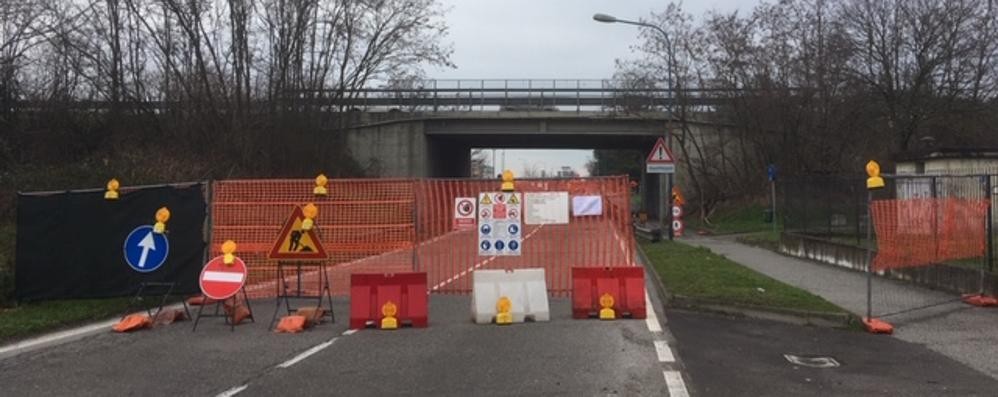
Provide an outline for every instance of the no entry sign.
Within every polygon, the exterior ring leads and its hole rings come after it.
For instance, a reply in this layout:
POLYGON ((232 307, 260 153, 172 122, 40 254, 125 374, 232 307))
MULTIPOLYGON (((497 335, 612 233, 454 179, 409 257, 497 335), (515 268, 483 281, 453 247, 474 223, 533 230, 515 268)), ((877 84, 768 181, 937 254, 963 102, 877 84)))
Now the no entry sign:
POLYGON ((218 300, 223 300, 232 296, 242 288, 246 280, 247 270, 245 263, 236 256, 234 263, 230 265, 223 264, 223 256, 218 256, 208 262, 203 269, 199 278, 200 286, 203 294, 211 299, 218 300))

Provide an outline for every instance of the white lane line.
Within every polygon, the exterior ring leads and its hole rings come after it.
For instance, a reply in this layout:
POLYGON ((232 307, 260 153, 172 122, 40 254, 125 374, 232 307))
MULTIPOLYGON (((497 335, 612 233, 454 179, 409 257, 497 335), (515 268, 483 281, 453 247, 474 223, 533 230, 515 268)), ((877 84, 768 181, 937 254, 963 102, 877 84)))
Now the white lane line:
POLYGON ((675 358, 671 349, 668 345, 666 341, 655 340, 654 343, 659 362, 667 363, 671 363, 675 362, 675 358))
POLYGON ((353 334, 357 332, 359 330, 355 329, 350 329, 345 331, 341 334, 344 336, 348 336, 353 334))
MULTIPOLYGON (((63 331, 56 332, 23 341, 0 347, 0 359, 11 357, 38 348, 57 345, 65 342, 70 339, 80 338, 109 329, 121 320, 116 318, 114 319, 105 321, 63 331)), ((182 304, 175 304, 173 305, 165 306, 163 310, 170 310, 183 308, 182 304)))
POLYGON ((663 372, 668 387, 669 395, 671 397, 690 397, 680 372, 668 370, 663 372))
POLYGON ((278 365, 278 368, 287 368, 332 345, 336 340, 338 338, 334 338, 329 341, 318 345, 310 349, 287 361, 278 365))
MULTIPOLYGON (((489 258, 479 262, 463 271, 432 287, 428 292, 436 291, 445 286, 460 279, 469 273, 480 268, 489 263, 501 257, 498 256, 493 256, 489 258)), ((536 229, 524 236, 523 240, 524 242, 538 232, 544 225, 539 225, 536 229)))
POLYGON ((246 389, 249 385, 242 385, 240 386, 234 387, 219 394, 215 397, 230 397, 235 395, 246 389))
POLYGON ((655 309, 650 299, 650 297, 646 290, 645 294, 646 306, 646 325, 650 332, 655 333, 661 333, 662 331, 661 325, 657 317, 655 309))

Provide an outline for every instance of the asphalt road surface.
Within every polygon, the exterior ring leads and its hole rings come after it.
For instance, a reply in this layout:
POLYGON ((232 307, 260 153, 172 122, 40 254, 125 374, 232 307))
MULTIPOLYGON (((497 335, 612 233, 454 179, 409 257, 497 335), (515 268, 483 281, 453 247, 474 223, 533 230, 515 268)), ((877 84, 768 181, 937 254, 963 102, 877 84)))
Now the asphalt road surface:
POLYGON ((470 296, 433 295, 430 301, 430 327, 421 329, 347 331, 347 302, 336 300, 336 324, 325 323, 298 335, 276 334, 267 329, 274 301, 255 301, 257 323, 240 325, 231 333, 220 318, 206 318, 192 334, 190 321, 129 334, 103 332, 79 341, 19 355, 0 362, 0 395, 22 396, 47 395, 102 396, 116 395, 185 396, 239 395, 244 396, 306 395, 668 395, 672 385, 674 395, 680 395, 663 366, 661 332, 652 332, 659 324, 641 320, 571 320, 568 299, 551 299, 552 321, 504 326, 473 324, 470 319, 470 296))
POLYGON ((874 335, 865 332, 801 326, 762 320, 728 317, 709 314, 675 311, 667 311, 669 327, 679 342, 677 348, 689 376, 691 393, 702 396, 874 396, 994 396, 998 391, 998 381, 965 365, 920 345, 911 343, 886 335, 874 335), (815 368, 794 364, 785 359, 784 354, 808 357, 819 356, 834 358, 841 366, 833 368, 815 368))

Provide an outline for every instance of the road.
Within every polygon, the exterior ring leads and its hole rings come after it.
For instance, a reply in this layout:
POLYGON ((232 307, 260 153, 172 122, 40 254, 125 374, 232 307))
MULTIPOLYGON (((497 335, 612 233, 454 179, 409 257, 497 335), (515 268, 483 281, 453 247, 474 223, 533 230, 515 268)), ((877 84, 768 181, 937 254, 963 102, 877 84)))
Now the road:
POLYGON ((0 360, 1 395, 73 395, 82 396, 141 395, 361 395, 670 395, 664 372, 671 367, 662 358, 662 332, 652 332, 659 324, 640 320, 599 321, 570 319, 570 301, 560 298, 551 299, 551 322, 515 324, 510 326, 476 325, 470 321, 470 297, 432 295, 430 302, 430 327, 421 329, 347 331, 347 301, 335 300, 336 320, 295 335, 271 333, 266 327, 274 306, 273 301, 255 301, 256 323, 241 325, 232 332, 218 319, 206 319, 193 334, 190 321, 130 334, 103 333, 72 343, 0 360))

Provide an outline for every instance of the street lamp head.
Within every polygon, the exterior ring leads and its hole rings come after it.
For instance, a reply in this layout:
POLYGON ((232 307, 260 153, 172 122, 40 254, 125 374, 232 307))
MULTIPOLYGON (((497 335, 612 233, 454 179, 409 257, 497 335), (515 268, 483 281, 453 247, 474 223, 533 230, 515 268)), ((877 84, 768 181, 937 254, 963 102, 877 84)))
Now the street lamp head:
POLYGON ((592 19, 599 22, 608 23, 614 23, 618 21, 614 16, 609 15, 600 13, 597 13, 593 15, 592 19))

